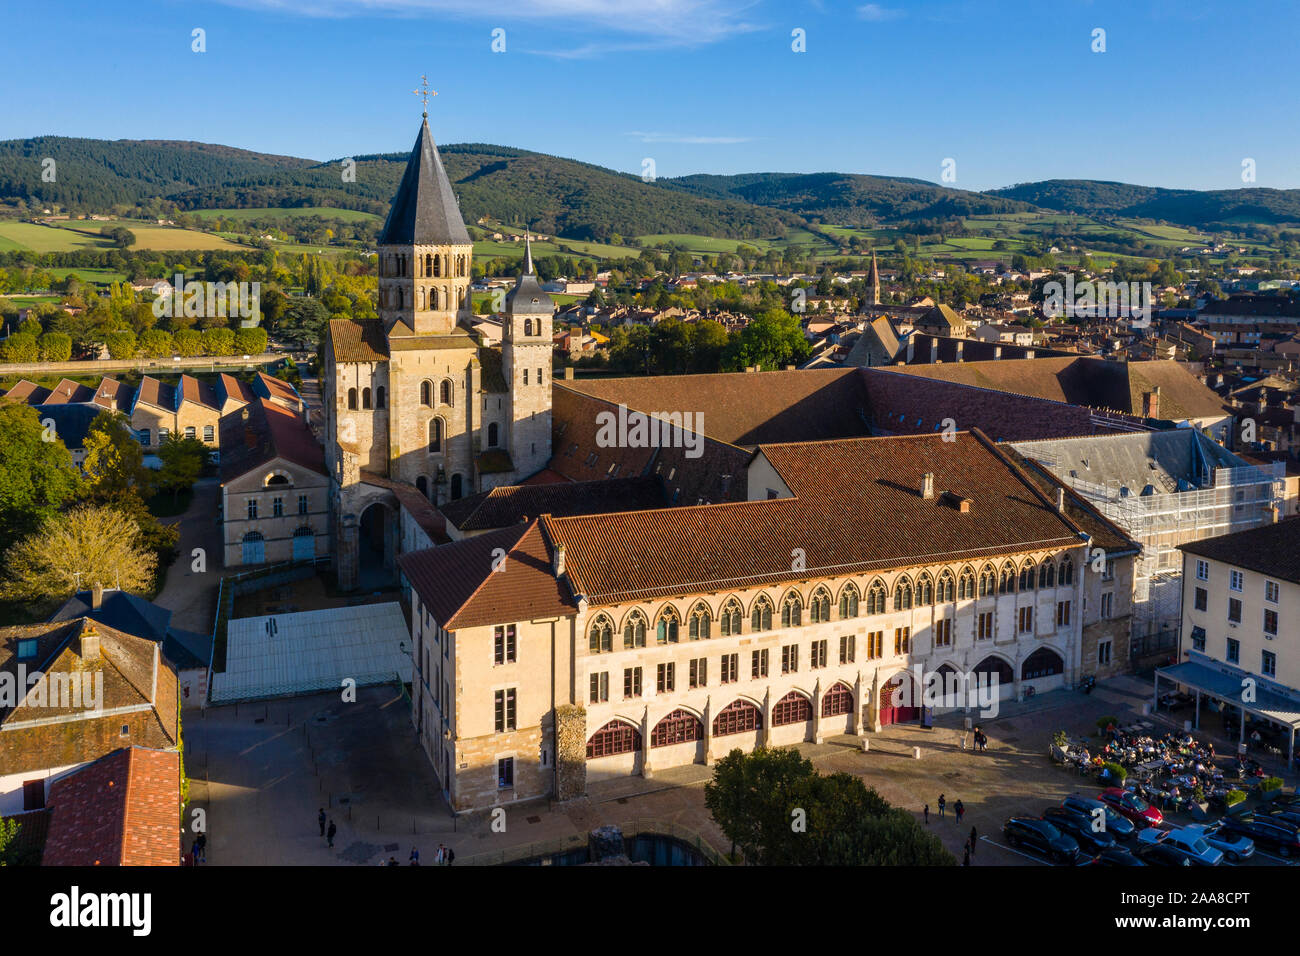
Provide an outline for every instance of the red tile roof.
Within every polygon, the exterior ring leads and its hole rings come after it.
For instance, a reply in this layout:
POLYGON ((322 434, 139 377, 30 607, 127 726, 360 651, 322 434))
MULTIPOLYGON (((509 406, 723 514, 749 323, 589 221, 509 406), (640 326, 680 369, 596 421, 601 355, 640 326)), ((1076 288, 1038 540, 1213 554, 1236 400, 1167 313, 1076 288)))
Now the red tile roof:
POLYGON ((402 554, 397 561, 435 620, 446 630, 573 615, 576 609, 566 587, 552 574, 550 554, 537 519, 427 550, 402 554))
POLYGON ((42 863, 46 866, 179 866, 181 852, 180 759, 178 752, 131 747, 118 750, 53 783, 48 801, 51 817, 42 863))
POLYGON ((44 399, 43 404, 89 403, 95 396, 95 390, 64 377, 44 399))
POLYGON ((388 347, 386 335, 380 322, 375 320, 357 321, 346 319, 338 319, 329 321, 328 340, 337 362, 383 362, 388 360, 388 347))
POLYGON ((322 474, 326 474, 323 449, 307 422, 299 415, 270 400, 259 399, 221 417, 219 424, 221 452, 220 475, 223 482, 230 481, 277 458, 281 458, 322 474))
POLYGON ((760 450, 796 497, 596 516, 544 519, 549 541, 566 546, 566 570, 573 590, 598 605, 653 597, 816 578, 1079 545, 1081 531, 1027 475, 980 432, 974 430, 945 443, 940 436, 873 438, 762 446, 760 450), (949 504, 945 492, 971 500, 969 512, 961 513, 949 504), (921 498, 920 490, 924 473, 934 474, 934 498, 921 498), (803 567, 795 571, 793 557, 802 552, 803 567))

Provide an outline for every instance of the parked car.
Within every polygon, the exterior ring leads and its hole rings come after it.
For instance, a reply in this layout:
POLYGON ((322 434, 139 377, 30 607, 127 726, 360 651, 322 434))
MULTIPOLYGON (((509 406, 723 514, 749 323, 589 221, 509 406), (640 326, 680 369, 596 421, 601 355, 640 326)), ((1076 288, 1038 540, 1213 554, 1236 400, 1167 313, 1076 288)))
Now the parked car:
POLYGON ((1266 847, 1276 850, 1283 858, 1300 854, 1300 829, 1280 819, 1260 816, 1252 813, 1238 816, 1226 816, 1220 822, 1223 831, 1249 837, 1257 847, 1266 847))
POLYGON ((1093 855, 1116 844, 1117 840, 1115 835, 1103 829, 1099 831, 1093 829, 1093 818, 1086 814, 1063 807, 1053 807, 1045 810, 1042 819, 1050 823, 1063 833, 1073 837, 1083 852, 1093 855))
POLYGON ((1032 817, 1012 817, 1003 824, 1003 836, 1013 848, 1031 850, 1057 863, 1071 864, 1077 861, 1080 854, 1079 844, 1072 836, 1064 834, 1048 821, 1032 817))
POLYGON ((1095 811, 1100 808, 1105 814, 1105 828, 1121 840, 1127 840, 1135 834, 1136 828, 1134 824, 1112 807, 1099 800, 1085 797, 1074 793, 1062 802, 1063 807, 1083 813, 1090 818, 1095 818, 1095 811))
POLYGON ((1300 805, 1276 804, 1273 800, 1259 804, 1255 811, 1256 815, 1269 818, 1295 826, 1300 827, 1300 805))
POLYGON ((1300 793, 1289 793, 1281 792, 1276 794, 1265 804, 1270 807, 1300 807, 1300 793))
POLYGON ((1205 866, 1216 866, 1222 864, 1224 857, 1223 851, 1210 846, 1200 835, 1178 828, 1167 830, 1148 828, 1137 835, 1140 843, 1151 845, 1158 844, 1170 847, 1186 855, 1192 864, 1205 866))
POLYGON ((1249 837, 1224 829, 1219 822, 1209 824, 1190 824, 1182 828, 1188 832, 1197 835, 1212 847, 1221 850, 1229 862, 1238 862, 1252 856, 1255 850, 1254 843, 1249 837))
POLYGON ((1134 850, 1135 855, 1146 865, 1153 866, 1185 866, 1190 867, 1191 863, 1187 856, 1175 848, 1161 843, 1149 843, 1136 846, 1134 850))
POLYGON ((1115 786, 1101 791, 1099 799, 1128 819, 1139 829, 1163 824, 1163 816, 1160 810, 1135 793, 1115 786))
POLYGON ((1101 851, 1096 858, 1096 862, 1101 865, 1118 866, 1143 866, 1148 865, 1130 849, 1117 843, 1101 851))

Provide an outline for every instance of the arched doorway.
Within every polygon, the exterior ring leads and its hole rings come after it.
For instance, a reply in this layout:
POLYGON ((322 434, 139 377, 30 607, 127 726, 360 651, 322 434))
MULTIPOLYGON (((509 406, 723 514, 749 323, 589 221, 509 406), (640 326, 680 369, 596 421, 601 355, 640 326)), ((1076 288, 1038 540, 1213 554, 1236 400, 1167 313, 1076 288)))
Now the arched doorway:
POLYGON ((304 526, 295 530, 292 541, 292 555, 295 562, 315 559, 315 536, 312 528, 304 526))
POLYGON ((247 565, 265 563, 265 544, 263 535, 256 531, 250 531, 243 536, 242 545, 241 563, 247 565))
POLYGON ((451 498, 454 500, 461 498, 463 493, 463 476, 459 473, 454 473, 451 477, 450 487, 451 485, 451 498))
POLYGON ((911 675, 904 671, 898 673, 880 686, 879 714, 881 726, 915 721, 919 719, 921 711, 919 689, 911 675))
POLYGON ((416 487, 420 492, 424 498, 428 499, 428 480, 426 476, 421 475, 416 478, 416 487))
POLYGON ((978 664, 972 672, 979 687, 984 688, 992 686, 997 688, 997 699, 1006 699, 1014 696, 1015 686, 1015 675, 1011 665, 1003 659, 991 654, 978 664))
POLYGON ((394 521, 390 510, 379 502, 374 502, 364 509, 358 522, 357 551, 358 585, 363 588, 383 587, 392 583, 394 521))

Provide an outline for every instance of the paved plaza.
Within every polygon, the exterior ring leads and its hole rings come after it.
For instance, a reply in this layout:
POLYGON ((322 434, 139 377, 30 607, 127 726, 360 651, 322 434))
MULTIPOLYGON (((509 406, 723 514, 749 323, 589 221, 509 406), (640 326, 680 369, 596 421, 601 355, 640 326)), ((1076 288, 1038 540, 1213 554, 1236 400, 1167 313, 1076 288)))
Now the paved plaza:
MULTIPOLYGON (((192 805, 207 810, 209 865, 373 865, 394 855, 404 865, 414 845, 427 863, 440 842, 455 849, 457 866, 523 857, 570 842, 584 843, 587 831, 602 824, 648 825, 698 837, 723 853, 730 847, 703 806, 703 786, 712 772, 700 764, 591 786, 588 797, 560 805, 541 800, 506 810, 504 833, 484 813, 452 818, 411 726, 408 701, 394 684, 361 689, 356 703, 344 703, 333 693, 263 703, 216 707, 185 717, 186 771, 191 777, 192 805), (316 816, 322 806, 339 829, 332 850, 319 835, 316 816)), ((957 859, 972 825, 981 835, 974 865, 1037 865, 1029 859, 1000 845, 1002 821, 1016 813, 1037 814, 1073 792, 1096 793, 1096 783, 1052 764, 1047 755, 1050 738, 1059 728, 1074 736, 1094 732, 1096 718, 1113 713, 1125 721, 1150 721, 1155 732, 1182 728, 1181 720, 1142 716, 1141 708, 1150 698, 1150 682, 1123 677, 1101 685, 1091 694, 1061 690, 1021 703, 1004 703, 998 717, 979 723, 990 739, 987 754, 962 748, 963 720, 956 715, 939 718, 933 730, 913 724, 892 726, 870 737, 870 751, 864 754, 856 738, 846 736, 799 748, 823 772, 845 771, 860 776, 889 802, 922 816, 922 806, 931 805, 930 825, 957 859), (967 809, 962 826, 955 824, 950 808, 960 798, 967 809), (937 816, 937 798, 942 791, 950 809, 946 819, 937 816)))

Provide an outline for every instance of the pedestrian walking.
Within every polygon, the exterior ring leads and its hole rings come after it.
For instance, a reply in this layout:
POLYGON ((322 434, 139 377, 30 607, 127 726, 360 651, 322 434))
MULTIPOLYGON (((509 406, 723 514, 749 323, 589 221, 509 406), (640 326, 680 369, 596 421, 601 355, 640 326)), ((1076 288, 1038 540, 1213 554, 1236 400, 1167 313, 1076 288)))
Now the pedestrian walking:
POLYGON ((963 857, 962 866, 971 866, 971 852, 969 844, 965 848, 964 859, 963 857))
POLYGON ((969 841, 972 855, 974 855, 977 847, 978 839, 976 827, 972 826, 970 833, 969 841))
POLYGON ((435 865, 443 865, 444 863, 446 853, 446 849, 445 845, 440 843, 435 855, 434 861, 435 865))
POLYGON ((414 866, 419 866, 419 852, 417 848, 413 846, 409 858, 409 865, 414 866))
POLYGON ((957 823, 960 824, 965 810, 964 805, 959 798, 954 805, 954 809, 957 823))
POLYGON ((924 817, 924 821, 928 826, 929 820, 929 815, 930 809, 928 803, 924 805, 923 811, 924 817))
POLYGON ((322 807, 319 812, 318 819, 321 837, 325 837, 327 819, 325 810, 322 807))
POLYGON ((448 847, 445 856, 445 865, 449 866, 453 864, 455 856, 454 849, 448 847))
POLYGON ((946 800, 945 795, 941 793, 938 799, 937 804, 940 818, 945 818, 946 800))
POLYGON ((334 844, 334 840, 337 830, 335 823, 332 819, 329 822, 328 828, 326 833, 328 841, 328 847, 333 848, 334 844))
POLYGON ((199 833, 194 844, 198 863, 206 863, 206 833, 199 833))

